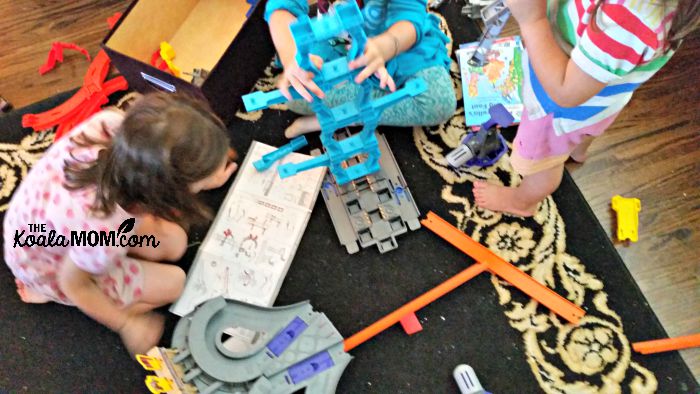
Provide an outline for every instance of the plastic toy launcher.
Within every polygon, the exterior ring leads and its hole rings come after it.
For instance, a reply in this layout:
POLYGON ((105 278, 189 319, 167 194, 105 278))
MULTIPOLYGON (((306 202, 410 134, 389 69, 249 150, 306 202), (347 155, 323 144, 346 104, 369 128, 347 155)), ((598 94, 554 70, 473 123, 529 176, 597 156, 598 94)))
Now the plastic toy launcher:
POLYGON ((507 127, 513 123, 514 118, 502 104, 497 104, 489 108, 490 119, 481 125, 479 131, 475 132, 468 132, 461 142, 460 146, 448 154, 446 158, 449 164, 454 168, 458 168, 464 165, 485 167, 496 163, 501 156, 507 152, 507 145, 505 140, 500 133, 497 126, 507 127))
MULTIPOLYGON (((362 91, 354 102, 350 102, 331 108, 315 97, 311 105, 318 117, 321 127, 321 140, 326 150, 324 154, 300 163, 287 163, 277 167, 281 178, 292 176, 299 172, 322 166, 328 167, 340 185, 378 171, 380 152, 374 131, 377 127, 380 115, 384 109, 405 98, 415 96, 427 90, 427 84, 421 79, 414 79, 406 83, 403 88, 372 101, 370 95, 374 83, 368 79, 361 83, 362 91), (335 130, 358 123, 363 124, 363 128, 359 133, 338 142, 334 137, 335 130), (361 154, 364 159, 353 165, 349 166, 343 161, 361 154)), ((301 68, 316 73, 314 81, 322 90, 326 91, 343 82, 355 83, 352 81, 361 70, 350 70, 347 64, 363 53, 367 38, 362 28, 363 18, 358 6, 354 1, 334 6, 329 13, 312 19, 307 16, 299 18, 290 28, 297 47, 296 59, 301 68), (345 33, 349 34, 353 40, 347 55, 325 62, 320 69, 311 63, 309 56, 314 43, 326 41, 345 33)), ((254 111, 288 101, 278 89, 270 92, 255 92, 242 97, 247 111, 254 111)), ((291 88, 292 95, 296 100, 302 97, 291 88)))

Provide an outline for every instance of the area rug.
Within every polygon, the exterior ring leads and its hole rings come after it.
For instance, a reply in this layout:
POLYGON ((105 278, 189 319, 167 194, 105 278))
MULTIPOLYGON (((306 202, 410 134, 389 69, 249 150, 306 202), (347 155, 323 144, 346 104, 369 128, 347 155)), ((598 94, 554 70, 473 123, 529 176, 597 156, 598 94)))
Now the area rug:
MULTIPOLYGON (((472 365, 485 389, 494 393, 673 393, 698 392, 700 388, 676 351, 654 356, 640 356, 631 351, 630 342, 667 335, 571 178, 566 174, 558 191, 539 206, 535 217, 526 219, 481 210, 473 205, 472 182, 480 178, 513 186, 519 181, 505 157, 492 167, 452 170, 443 159, 465 133, 463 111, 458 111, 449 123, 433 128, 400 129, 382 128, 422 213, 433 210, 507 260, 583 308, 588 312, 578 326, 568 325, 511 286, 484 273, 417 313, 424 329, 411 337, 395 326, 351 352, 354 357, 337 386, 340 393, 458 393, 451 371, 460 363, 472 365)), ((399 249, 383 254, 371 248, 349 256, 336 237, 328 211, 319 199, 276 303, 281 306, 309 299, 316 310, 325 313, 343 335, 349 336, 470 265, 472 261, 424 228, 398 237, 399 249)), ((142 382, 146 374, 126 353, 117 336, 74 309, 53 304, 29 305, 21 303, 16 295, 12 275, 4 264, 0 264, 0 328, 0 392, 146 392, 142 382)), ((49 109, 68 98, 66 93, 0 118, 0 211, 5 211, 11 194, 32 165, 52 143, 53 132, 35 133, 20 127, 20 115, 49 109)), ((244 156, 253 139, 277 146, 286 142, 281 131, 295 117, 282 106, 251 114, 240 113, 229 127, 232 144, 244 156)), ((473 25, 460 16, 458 4, 450 1, 441 11, 455 43, 474 40, 478 34, 473 25)), ((180 264, 187 269, 207 228, 200 228, 191 233, 191 247, 180 264)), ((269 68, 255 89, 272 90, 276 70, 269 68)), ((222 202, 227 187, 203 195, 214 209, 222 202)), ((167 346, 176 317, 170 315, 162 345, 167 346)), ((452 64, 456 92, 461 92, 458 69, 452 64)), ((317 137, 310 137, 312 148, 319 145, 317 137)), ((504 132, 512 138, 513 129, 504 132)))

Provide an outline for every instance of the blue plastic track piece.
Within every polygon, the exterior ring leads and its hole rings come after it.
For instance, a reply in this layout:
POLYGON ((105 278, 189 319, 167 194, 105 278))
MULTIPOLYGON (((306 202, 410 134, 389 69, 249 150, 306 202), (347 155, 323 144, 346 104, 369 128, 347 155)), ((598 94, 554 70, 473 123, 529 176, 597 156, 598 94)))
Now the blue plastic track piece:
POLYGON ((426 91, 427 89, 427 83, 421 78, 415 78, 406 82, 402 88, 380 98, 372 101, 372 107, 378 111, 382 111, 386 108, 393 105, 402 100, 409 97, 414 97, 426 91))
POLYGON ((334 366, 335 365, 331 356, 327 351, 322 351, 305 360, 302 361, 292 366, 288 370, 289 376, 294 384, 297 384, 314 376, 334 366))
POLYGON ((481 126, 483 129, 487 130, 495 126, 507 127, 514 123, 514 118, 504 105, 499 103, 499 104, 492 105, 489 109, 490 119, 483 123, 481 126))
MULTIPOLYGON (((288 101, 286 97, 282 95, 281 90, 274 90, 269 92, 263 92, 259 91, 245 95, 242 98, 246 111, 250 112, 264 109, 270 107, 271 105, 284 103, 288 101)), ((290 93, 294 99, 300 99, 301 97, 294 89, 290 89, 290 93)))
POLYGON ((300 136, 293 139, 287 144, 280 147, 274 151, 267 154, 257 161, 256 160, 253 164, 257 171, 263 171, 271 167, 273 163, 279 160, 287 155, 292 152, 302 148, 308 144, 305 136, 300 136))
POLYGON ((289 346, 308 326, 306 322, 297 316, 268 343, 267 348, 278 358, 289 346))

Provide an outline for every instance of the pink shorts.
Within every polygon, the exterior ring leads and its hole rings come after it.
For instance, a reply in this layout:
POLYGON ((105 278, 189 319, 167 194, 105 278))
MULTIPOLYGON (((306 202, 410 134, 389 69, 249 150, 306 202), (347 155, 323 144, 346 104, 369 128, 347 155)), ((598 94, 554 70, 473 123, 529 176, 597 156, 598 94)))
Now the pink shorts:
POLYGON ((551 114, 539 119, 533 120, 528 119, 526 111, 523 111, 522 118, 513 145, 513 150, 511 154, 511 165, 521 176, 530 175, 556 166, 565 163, 573 150, 587 137, 595 137, 601 135, 615 120, 619 112, 594 124, 572 132, 557 136, 553 126, 553 115, 551 114))

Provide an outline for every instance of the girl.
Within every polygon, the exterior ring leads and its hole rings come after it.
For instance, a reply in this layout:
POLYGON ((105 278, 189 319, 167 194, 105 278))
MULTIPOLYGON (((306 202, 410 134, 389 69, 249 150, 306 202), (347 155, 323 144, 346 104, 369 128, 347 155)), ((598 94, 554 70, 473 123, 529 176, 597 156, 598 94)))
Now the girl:
MULTIPOLYGON (((394 91, 412 78, 421 77, 428 83, 427 91, 413 98, 406 99, 387 109, 382 113, 379 124, 407 127, 417 125, 437 125, 445 122, 453 115, 456 108, 456 99, 449 71, 450 59, 445 46, 449 40, 439 29, 437 18, 426 11, 426 0, 367 0, 362 10, 364 18, 364 29, 368 37, 364 54, 350 63, 350 69, 364 68, 354 80, 358 84, 373 75, 380 81, 372 94, 375 99, 388 93, 385 88, 394 91)), ((266 6, 266 19, 269 23, 272 38, 284 70, 278 82, 278 86, 286 97, 291 100, 289 89, 290 85, 309 103, 312 99, 310 92, 325 101, 326 105, 333 107, 354 99, 361 90, 359 85, 348 83, 340 85, 329 92, 324 92, 312 81, 313 75, 300 68, 296 61, 296 48, 289 26, 299 17, 309 12, 307 0, 269 0, 266 6)), ((306 132, 321 130, 316 116, 306 116, 296 120, 285 132, 288 139, 306 132)), ((330 60, 338 57, 338 49, 342 53, 344 45, 334 47, 329 44, 317 46, 319 57, 313 59, 318 67, 323 60, 330 60)), ((293 111, 308 115, 313 113, 309 105, 302 100, 290 102, 289 107, 293 111)))
POLYGON ((700 18, 700 2, 694 0, 550 0, 549 10, 545 0, 505 0, 519 25, 530 62, 524 61, 524 102, 526 108, 513 145, 511 165, 523 178, 519 186, 512 188, 481 182, 474 183, 475 203, 483 208, 524 216, 533 216, 539 203, 559 187, 565 164, 568 157, 580 162, 585 160, 587 150, 593 139, 607 129, 631 98, 634 89, 647 80, 667 62, 686 35, 696 27, 700 18))
POLYGON ((177 266, 159 262, 180 260, 187 247, 186 226, 209 219, 211 213, 194 195, 199 191, 224 185, 237 166, 228 161, 229 144, 223 123, 201 103, 188 97, 162 94, 145 95, 125 114, 112 110, 105 110, 91 117, 53 145, 31 170, 13 196, 4 220, 4 258, 16 278, 17 291, 24 302, 37 303, 52 301, 77 307, 91 317, 119 334, 130 353, 143 353, 156 345, 162 335, 164 319, 151 311, 178 298, 184 287, 185 272, 177 266), (82 243, 77 241, 81 234, 87 234, 82 243), (95 243, 98 232, 101 240, 95 243))

